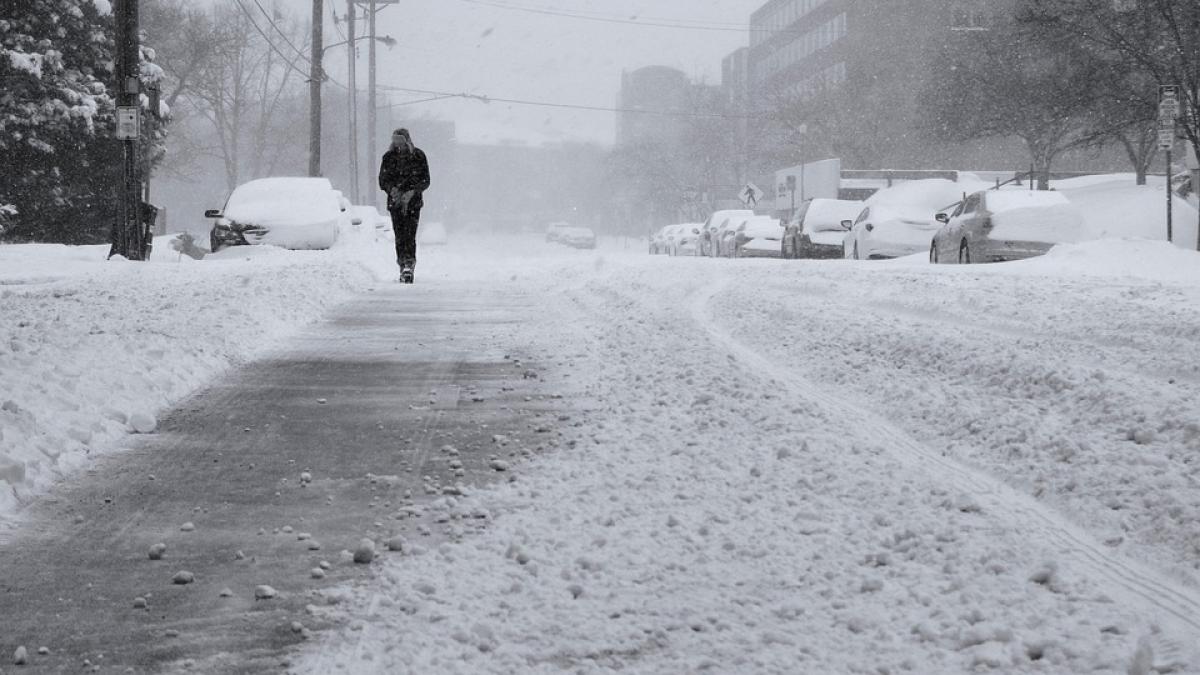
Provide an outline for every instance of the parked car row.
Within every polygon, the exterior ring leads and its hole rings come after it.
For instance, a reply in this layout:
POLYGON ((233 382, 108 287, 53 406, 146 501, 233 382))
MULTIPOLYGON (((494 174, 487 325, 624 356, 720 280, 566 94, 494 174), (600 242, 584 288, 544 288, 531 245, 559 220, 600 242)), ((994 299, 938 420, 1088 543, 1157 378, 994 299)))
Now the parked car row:
POLYGON ((1043 254, 1056 244, 1081 241, 1086 236, 1083 218, 1062 193, 1021 189, 986 189, 964 194, 963 185, 939 178, 904 183, 880 192, 864 202, 829 199, 806 200, 787 224, 767 216, 757 216, 750 210, 717 211, 703 224, 666 225, 650 238, 650 254, 732 257, 886 259, 928 252, 930 263, 978 263, 1020 259, 1043 254))

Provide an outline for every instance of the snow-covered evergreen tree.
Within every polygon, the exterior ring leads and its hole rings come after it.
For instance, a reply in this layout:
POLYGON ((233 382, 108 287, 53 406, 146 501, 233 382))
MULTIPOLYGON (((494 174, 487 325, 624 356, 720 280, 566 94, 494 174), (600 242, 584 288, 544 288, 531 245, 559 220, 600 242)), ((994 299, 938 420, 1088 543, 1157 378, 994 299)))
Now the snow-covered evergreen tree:
MULTIPOLYGON (((113 76, 114 44, 113 18, 108 2, 92 0, 30 0, 0 3, 0 157, 0 203, 14 206, 3 236, 9 240, 56 241, 66 243, 99 243, 107 241, 115 215, 117 187, 120 183, 122 149, 114 134, 115 103, 109 89, 113 76)), ((142 66, 144 80, 159 77, 162 71, 147 63, 142 66)), ((152 143, 147 156, 153 159, 160 154, 152 143)))

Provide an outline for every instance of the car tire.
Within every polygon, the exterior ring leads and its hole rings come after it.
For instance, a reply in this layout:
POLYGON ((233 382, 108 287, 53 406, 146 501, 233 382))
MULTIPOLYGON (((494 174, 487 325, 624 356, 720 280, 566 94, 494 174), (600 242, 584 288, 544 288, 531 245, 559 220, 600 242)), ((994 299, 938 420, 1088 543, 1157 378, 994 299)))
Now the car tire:
POLYGON ((971 264, 971 257, 968 242, 964 239, 960 246, 958 264, 971 264))

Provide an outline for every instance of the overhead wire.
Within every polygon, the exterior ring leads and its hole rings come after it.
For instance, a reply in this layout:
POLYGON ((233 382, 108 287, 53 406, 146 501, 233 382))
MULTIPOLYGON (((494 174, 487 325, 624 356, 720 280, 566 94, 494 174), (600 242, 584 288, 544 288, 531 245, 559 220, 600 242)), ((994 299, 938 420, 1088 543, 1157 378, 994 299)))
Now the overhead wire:
POLYGON ((458 93, 384 85, 378 85, 380 89, 438 97, 430 100, 438 100, 442 98, 460 98, 476 100, 487 103, 491 102, 554 108, 619 113, 641 114, 674 117, 683 117, 703 119, 759 119, 759 115, 748 115, 639 109, 635 108, 622 108, 553 102, 493 97, 485 95, 462 92, 458 93))
MULTIPOLYGON (((283 59, 290 69, 295 71, 307 80, 311 79, 311 74, 302 70, 296 66, 295 61, 282 52, 267 33, 259 26, 252 13, 246 8, 241 0, 234 0, 235 3, 242 12, 247 18, 249 22, 260 35, 267 43, 271 50, 283 59)), ((326 70, 322 68, 324 79, 343 89, 348 89, 347 85, 343 84, 328 74, 326 70)), ((302 56, 304 54, 297 49, 296 51, 302 56)), ((268 19, 273 24, 272 20, 268 19)))

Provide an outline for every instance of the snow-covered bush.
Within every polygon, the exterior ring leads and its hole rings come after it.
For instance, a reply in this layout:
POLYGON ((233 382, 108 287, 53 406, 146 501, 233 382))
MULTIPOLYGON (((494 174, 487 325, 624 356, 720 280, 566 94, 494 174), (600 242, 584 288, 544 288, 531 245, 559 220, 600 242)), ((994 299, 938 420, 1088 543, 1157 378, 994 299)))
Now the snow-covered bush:
MULTIPOLYGON (((106 5, 88 0, 30 0, 0 3, 0 157, 0 184, 16 211, 5 216, 6 238, 13 240, 53 241, 67 243, 100 243, 107 240, 116 209, 114 197, 122 173, 122 147, 114 137, 115 102, 107 87, 113 78, 114 20, 106 5)), ((153 79, 158 71, 152 63, 142 72, 153 79)), ((147 156, 159 155, 153 146, 147 156)))

